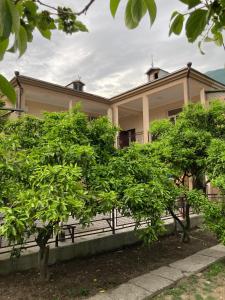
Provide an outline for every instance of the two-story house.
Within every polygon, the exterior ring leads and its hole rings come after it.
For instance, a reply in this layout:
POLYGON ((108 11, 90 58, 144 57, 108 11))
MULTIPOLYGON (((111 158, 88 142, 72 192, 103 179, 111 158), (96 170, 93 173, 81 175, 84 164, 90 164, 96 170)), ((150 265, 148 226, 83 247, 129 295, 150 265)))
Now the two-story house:
POLYGON ((117 145, 120 147, 128 146, 130 142, 135 141, 145 143, 152 139, 149 135, 149 125, 153 120, 165 118, 175 119, 184 106, 191 102, 200 102, 204 105, 207 105, 211 99, 219 98, 225 100, 225 85, 215 80, 192 68, 191 63, 188 63, 187 67, 183 68, 171 73, 159 68, 150 68, 147 72, 147 83, 110 98, 104 98, 84 91, 84 84, 78 80, 73 82, 66 86, 62 86, 37 79, 21 75, 16 71, 12 82, 17 92, 17 100, 16 107, 29 114, 40 116, 44 111, 55 112, 65 111, 74 106, 77 102, 81 103, 82 109, 90 118, 107 115, 113 123, 122 129, 117 140, 117 145))

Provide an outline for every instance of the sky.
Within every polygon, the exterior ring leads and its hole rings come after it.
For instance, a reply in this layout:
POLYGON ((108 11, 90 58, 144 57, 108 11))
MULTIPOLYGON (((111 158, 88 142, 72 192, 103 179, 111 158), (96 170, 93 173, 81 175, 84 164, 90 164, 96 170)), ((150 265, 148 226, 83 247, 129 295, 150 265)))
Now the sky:
MULTIPOLYGON (((147 78, 145 73, 151 66, 153 55, 154 65, 171 72, 186 66, 187 62, 191 61, 194 68, 202 72, 225 67, 225 51, 213 44, 206 44, 204 48, 206 54, 202 55, 199 50, 197 44, 189 44, 184 34, 178 37, 174 36, 168 37, 170 14, 175 10, 183 11, 185 7, 177 0, 156 0, 158 7, 157 20, 151 29, 147 15, 136 30, 128 30, 124 23, 124 5, 128 0, 123 0, 115 19, 110 15, 109 6, 109 0, 96 0, 94 4, 82 19, 89 29, 89 33, 77 33, 69 35, 56 31, 52 36, 51 42, 42 38, 38 32, 35 33, 33 42, 29 46, 27 52, 20 60, 16 54, 7 54, 0 64, 0 70, 9 80, 13 77, 15 69, 23 75, 30 76, 39 79, 48 81, 62 85, 66 85, 79 77, 86 84, 85 91, 106 97, 110 97, 146 82, 147 78)), ((76 10, 89 1, 83 0, 55 0, 54 5, 70 6, 76 10)), ((54 3, 50 0, 44 0, 50 3, 54 3)))

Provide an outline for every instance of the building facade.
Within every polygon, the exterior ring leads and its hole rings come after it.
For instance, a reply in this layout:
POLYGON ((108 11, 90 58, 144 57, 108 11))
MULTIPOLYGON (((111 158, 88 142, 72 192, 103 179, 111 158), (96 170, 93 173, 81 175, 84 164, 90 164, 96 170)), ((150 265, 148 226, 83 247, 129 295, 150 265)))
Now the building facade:
POLYGON ((153 121, 159 119, 168 118, 175 120, 177 116, 184 106, 191 102, 195 103, 199 102, 206 106, 211 99, 220 99, 225 100, 225 85, 222 84, 192 68, 190 62, 185 68, 169 73, 159 68, 150 68, 147 73, 147 83, 110 98, 104 98, 84 91, 84 84, 78 80, 71 83, 65 87, 44 81, 21 75, 17 71, 15 76, 11 81, 17 92, 17 99, 16 108, 21 109, 26 113, 40 117, 44 111, 53 112, 67 111, 77 103, 81 103, 82 110, 91 118, 102 116, 108 116, 112 123, 121 129, 116 142, 118 147, 125 147, 131 142, 136 141, 145 143, 151 140, 149 133, 149 124, 153 121))

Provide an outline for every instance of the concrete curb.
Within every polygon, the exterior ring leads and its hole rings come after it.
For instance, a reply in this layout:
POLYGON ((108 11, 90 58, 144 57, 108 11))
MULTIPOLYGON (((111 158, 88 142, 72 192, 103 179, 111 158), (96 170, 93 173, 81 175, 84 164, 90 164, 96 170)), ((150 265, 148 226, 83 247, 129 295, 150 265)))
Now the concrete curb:
POLYGON ((193 255, 177 261, 167 266, 161 267, 148 273, 133 279, 128 282, 128 283, 120 285, 120 286, 103 294, 98 294, 93 297, 87 299, 89 300, 139 300, 150 299, 160 293, 164 290, 176 285, 182 278, 188 277, 194 274, 202 271, 208 267, 212 264, 225 258, 225 246, 218 244, 218 245, 202 250, 193 255))

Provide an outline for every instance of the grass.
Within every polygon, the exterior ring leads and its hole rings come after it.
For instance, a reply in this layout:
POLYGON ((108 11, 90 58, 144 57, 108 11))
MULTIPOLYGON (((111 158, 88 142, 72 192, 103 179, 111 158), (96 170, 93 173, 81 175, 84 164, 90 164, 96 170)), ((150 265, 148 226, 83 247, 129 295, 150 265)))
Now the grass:
POLYGON ((225 261, 222 262, 218 262, 210 266, 207 270, 202 273, 197 274, 190 277, 179 282, 175 287, 165 291, 159 295, 153 298, 156 300, 221 300, 225 300, 225 261))

